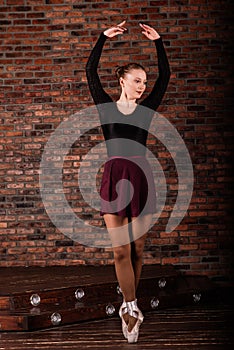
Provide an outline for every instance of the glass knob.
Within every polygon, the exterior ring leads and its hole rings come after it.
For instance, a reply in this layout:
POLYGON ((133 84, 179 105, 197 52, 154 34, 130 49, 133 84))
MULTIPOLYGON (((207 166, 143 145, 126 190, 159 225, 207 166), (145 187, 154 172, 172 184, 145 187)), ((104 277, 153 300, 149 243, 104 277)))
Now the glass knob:
POLYGON ((198 303, 201 299, 201 293, 194 293, 193 295, 193 299, 195 303, 198 303))
POLYGON ((156 309, 159 305, 159 299, 158 299, 154 297, 153 299, 152 297, 150 304, 152 309, 156 309))
POLYGON ((54 325, 59 325, 61 322, 62 318, 60 314, 55 312, 55 314, 54 312, 51 316, 51 323, 54 325))
POLYGON ((112 316, 115 312, 115 308, 112 304, 108 304, 106 307, 106 313, 108 316, 112 316))
POLYGON ((159 289, 160 288, 165 288, 166 284, 166 279, 165 278, 161 278, 158 282, 159 289))
POLYGON ((39 295, 38 294, 35 294, 31 295, 30 299, 30 303, 34 306, 38 306, 40 304, 41 300, 39 295))
POLYGON ((83 289, 82 288, 78 288, 75 292, 75 296, 77 300, 81 300, 84 296, 85 294, 83 289))
POLYGON ((122 293, 122 291, 119 285, 117 287, 117 292, 120 296, 122 293))

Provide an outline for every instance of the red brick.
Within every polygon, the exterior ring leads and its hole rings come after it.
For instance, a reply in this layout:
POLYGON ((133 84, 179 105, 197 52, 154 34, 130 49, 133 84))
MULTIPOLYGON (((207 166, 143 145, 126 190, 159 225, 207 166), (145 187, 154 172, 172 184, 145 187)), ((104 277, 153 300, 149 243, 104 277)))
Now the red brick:
MULTIPOLYGON (((144 20, 158 29, 164 40, 172 72, 170 83, 159 111, 178 129, 191 155, 194 171, 194 189, 191 203, 180 225, 172 233, 166 233, 165 229, 173 208, 178 190, 176 169, 171 158, 175 157, 176 149, 171 154, 153 138, 147 143, 156 153, 167 179, 168 193, 166 205, 157 222, 151 230, 149 237, 150 244, 158 249, 154 253, 146 246, 144 254, 145 263, 172 263, 186 273, 203 274, 212 277, 224 276, 231 258, 226 243, 231 231, 231 201, 225 198, 233 195, 230 191, 232 180, 230 159, 233 153, 233 133, 227 117, 232 115, 225 98, 231 95, 230 65, 231 59, 230 46, 228 34, 231 30, 225 19, 229 13, 228 6, 217 6, 218 2, 205 4, 203 0, 190 2, 189 6, 173 0, 170 5, 164 0, 159 1, 101 2, 76 2, 69 0, 50 0, 47 4, 30 1, 26 6, 24 1, 8 0, 1 7, 1 52, 5 52, 5 56, 0 56, 0 139, 1 164, 0 168, 2 207, 6 214, 1 216, 0 230, 3 245, 7 250, 1 266, 24 266, 28 264, 33 266, 89 264, 114 264, 111 251, 84 247, 78 243, 73 246, 56 247, 55 242, 64 240, 63 235, 54 228, 45 211, 40 197, 38 174, 42 152, 50 135, 60 123, 78 110, 93 104, 87 85, 85 74, 85 66, 90 50, 99 34, 110 23, 116 23, 127 17, 128 33, 121 37, 106 42, 100 65, 101 77, 107 92, 111 92, 116 99, 119 91, 114 74, 115 66, 132 59, 148 67, 149 92, 157 75, 154 71, 156 57, 153 44, 141 35, 137 22, 144 20), (37 239, 37 246, 33 247, 33 240, 28 244, 27 235, 36 236, 38 228, 45 239, 37 239), (179 256, 174 256, 169 245, 180 245, 179 256), (75 252, 82 253, 78 259, 73 257, 75 252)), ((65 192, 76 214, 86 213, 97 226, 103 224, 97 212, 87 205, 78 202, 81 198, 78 192, 77 172, 82 154, 86 154, 92 144, 103 141, 103 134, 95 132, 67 154, 63 169, 65 192)))

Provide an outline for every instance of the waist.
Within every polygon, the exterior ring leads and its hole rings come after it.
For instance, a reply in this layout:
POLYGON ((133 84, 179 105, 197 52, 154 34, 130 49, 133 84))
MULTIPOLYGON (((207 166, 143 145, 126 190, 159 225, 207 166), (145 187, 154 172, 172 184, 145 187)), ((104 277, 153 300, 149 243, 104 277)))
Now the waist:
POLYGON ((106 144, 107 152, 109 157, 116 157, 114 156, 121 157, 125 158, 123 157, 141 156, 145 156, 146 152, 146 146, 143 144, 133 140, 122 138, 118 138, 120 139, 114 139, 106 140, 106 144))

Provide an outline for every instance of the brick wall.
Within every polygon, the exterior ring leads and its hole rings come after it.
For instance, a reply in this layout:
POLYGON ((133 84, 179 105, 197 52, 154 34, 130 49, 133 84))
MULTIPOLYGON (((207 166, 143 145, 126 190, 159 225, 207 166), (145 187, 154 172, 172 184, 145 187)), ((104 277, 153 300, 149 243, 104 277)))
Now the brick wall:
MULTIPOLYGON (((178 227, 169 234, 164 231, 177 194, 176 171, 166 149, 159 142, 156 146, 160 163, 168 179, 168 196, 165 208, 158 221, 150 231, 145 250, 145 263, 172 263, 186 273, 205 274, 217 279, 226 279, 230 275, 232 235, 231 188, 232 179, 231 166, 232 148, 231 91, 231 20, 231 1, 216 0, 106 1, 43 0, 0 0, 0 99, 0 151, 1 155, 0 172, 0 242, 0 266, 13 266, 91 264, 113 264, 112 252, 108 249, 84 246, 64 235, 52 224, 42 203, 39 185, 39 167, 45 144, 55 129, 71 115, 79 110, 92 105, 92 101, 87 85, 85 74, 85 66, 89 53, 101 30, 107 26, 127 19, 128 30, 123 39, 113 39, 106 43, 100 66, 102 81, 108 93, 117 96, 118 90, 114 73, 117 64, 131 60, 139 62, 149 69, 149 89, 156 76, 153 72, 155 53, 151 42, 143 39, 138 27, 138 21, 145 22, 155 27, 163 36, 171 67, 171 80, 162 104, 158 111, 168 118, 181 135, 190 153, 195 175, 193 196, 187 213, 178 227)), ((93 220, 96 225, 103 225, 102 221, 95 211, 84 203, 77 188, 77 171, 83 155, 103 137, 97 129, 76 143, 67 157, 64 175, 66 195, 75 212, 83 218, 93 220)))

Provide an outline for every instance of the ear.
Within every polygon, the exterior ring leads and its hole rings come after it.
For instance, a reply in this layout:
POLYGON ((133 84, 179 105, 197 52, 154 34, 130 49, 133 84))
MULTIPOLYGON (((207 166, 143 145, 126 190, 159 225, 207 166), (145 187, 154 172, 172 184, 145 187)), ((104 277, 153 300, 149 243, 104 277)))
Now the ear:
POLYGON ((121 87, 124 87, 124 81, 123 77, 120 77, 119 79, 119 83, 121 87))

